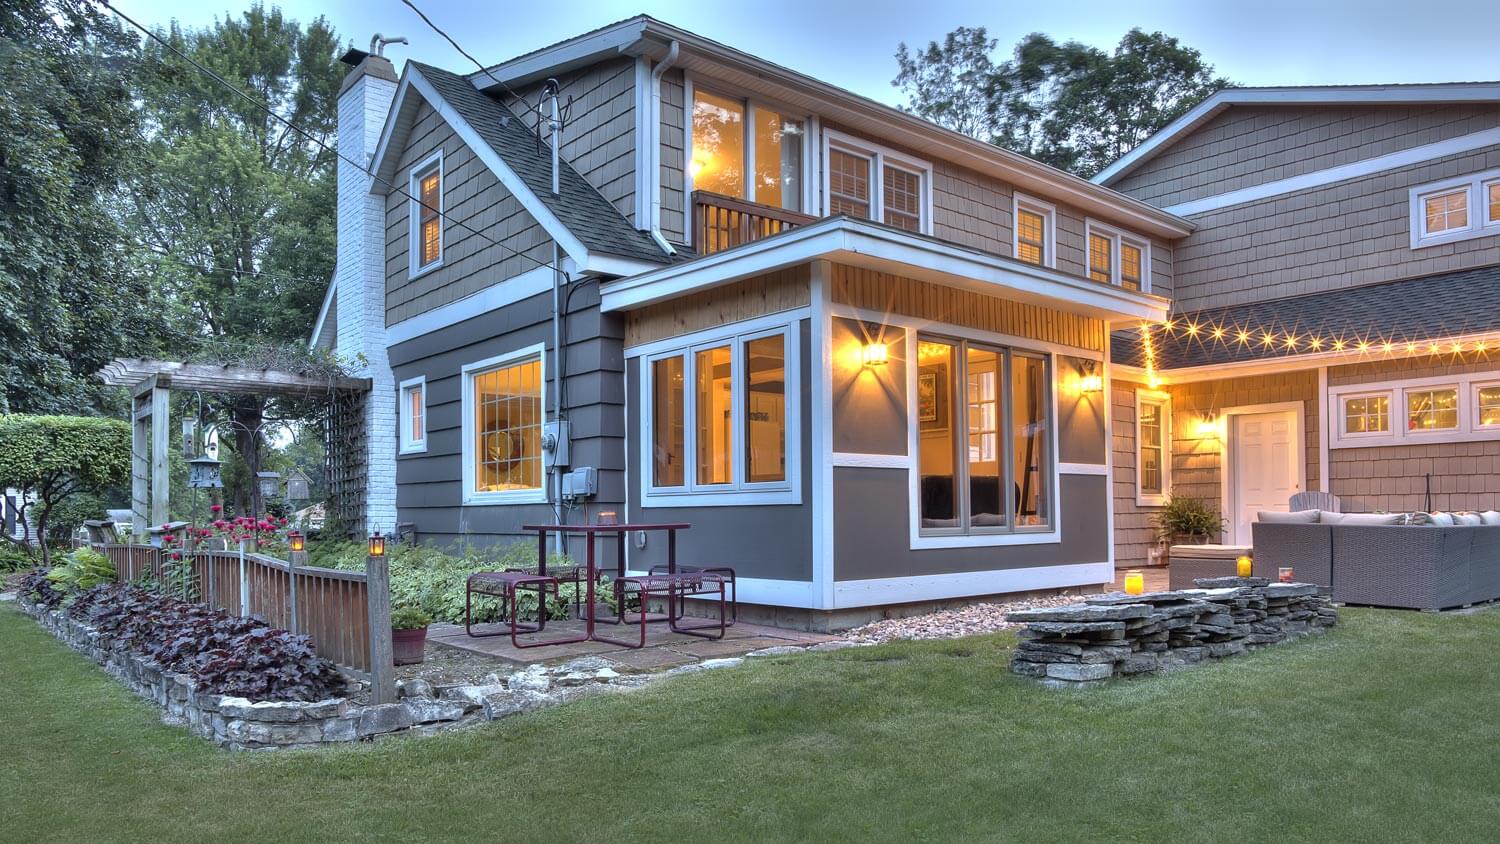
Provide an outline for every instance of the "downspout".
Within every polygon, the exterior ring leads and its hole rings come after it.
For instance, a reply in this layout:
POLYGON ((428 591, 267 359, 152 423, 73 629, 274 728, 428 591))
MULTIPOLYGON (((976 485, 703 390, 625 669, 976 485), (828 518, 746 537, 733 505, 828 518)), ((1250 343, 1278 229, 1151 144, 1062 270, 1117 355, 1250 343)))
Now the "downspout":
MULTIPOLYGON (((648 119, 647 139, 650 151, 649 162, 650 169, 646 182, 649 187, 651 200, 649 218, 650 236, 669 255, 676 255, 676 251, 665 238, 661 231, 661 180, 660 165, 661 81, 663 76, 677 61, 680 51, 680 43, 674 38, 664 59, 653 68, 651 75, 651 98, 648 119)), ((690 113, 691 105, 684 102, 685 121, 690 113)))
MULTIPOLYGON (((554 239, 552 246, 553 292, 552 335, 555 366, 553 396, 553 422, 563 422, 563 386, 565 378, 565 354, 562 344, 562 286, 565 280, 562 268, 560 248, 554 239)), ((560 152, 562 125, 559 102, 560 84, 554 79, 548 79, 544 89, 550 101, 549 116, 549 129, 551 144, 551 190, 554 196, 560 195, 560 152)), ((552 501, 557 524, 565 523, 561 495, 561 471, 554 457, 552 465, 552 501)), ((565 536, 560 530, 555 536, 557 554, 565 553, 565 536)), ((562 448, 561 443, 554 445, 554 456, 562 448)), ((556 427, 560 433, 563 428, 559 423, 556 427)))

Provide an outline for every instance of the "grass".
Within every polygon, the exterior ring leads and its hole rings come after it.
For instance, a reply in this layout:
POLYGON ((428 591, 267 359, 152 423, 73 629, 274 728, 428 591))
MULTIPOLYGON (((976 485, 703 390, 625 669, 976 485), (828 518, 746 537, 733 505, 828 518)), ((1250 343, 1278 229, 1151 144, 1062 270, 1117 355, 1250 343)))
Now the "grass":
POLYGON ((365 838, 389 840, 778 839, 1275 840, 1494 840, 1500 820, 1500 779, 1495 776, 1500 723, 1500 608, 1465 616, 1350 610, 1345 624, 1327 637, 1170 675, 1080 692, 1047 690, 1007 674, 1009 635, 773 658, 726 671, 683 676, 627 696, 591 699, 458 734, 312 752, 231 755, 160 721, 157 712, 9 607, 0 607, 0 837, 12 840, 262 841, 365 838))

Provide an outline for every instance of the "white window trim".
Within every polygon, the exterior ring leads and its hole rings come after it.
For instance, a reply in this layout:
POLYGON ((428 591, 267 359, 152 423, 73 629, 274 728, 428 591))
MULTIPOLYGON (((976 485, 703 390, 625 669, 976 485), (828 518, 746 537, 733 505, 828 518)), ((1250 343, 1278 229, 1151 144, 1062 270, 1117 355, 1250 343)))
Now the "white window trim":
POLYGON ((1329 390, 1329 401, 1337 410, 1333 411, 1337 424, 1333 426, 1330 448, 1352 448, 1470 442, 1500 440, 1500 425, 1482 426, 1478 424, 1478 390, 1482 387, 1500 385, 1500 370, 1476 373, 1418 378, 1341 386, 1329 390), (1444 388, 1457 389, 1457 408, 1459 424, 1458 428, 1414 431, 1408 430, 1408 392, 1444 388), (1384 393, 1390 395, 1391 431, 1385 434, 1344 434, 1343 399, 1384 393))
POLYGON ((1164 506, 1171 494, 1172 440, 1172 407, 1170 394, 1161 391, 1138 388, 1135 393, 1135 471, 1136 505, 1144 507, 1157 507, 1164 506), (1162 407, 1160 420, 1161 436, 1161 493, 1146 493, 1142 491, 1142 442, 1140 434, 1141 405, 1147 401, 1158 404, 1162 407))
POLYGON ((1467 404, 1464 385, 1454 381, 1446 379, 1434 384, 1409 385, 1401 388, 1401 428, 1405 437, 1413 442, 1428 442, 1434 437, 1464 432, 1469 426, 1466 424, 1467 404), (1410 429, 1411 395, 1415 393, 1442 391, 1453 390, 1455 397, 1455 411, 1456 425, 1450 428, 1410 429))
POLYGON ((398 396, 399 454, 423 453, 428 450, 427 432, 430 422, 428 414, 428 397, 424 375, 400 381, 398 388, 398 396), (409 395, 413 388, 420 388, 421 403, 422 437, 416 440, 410 436, 410 406, 409 395))
POLYGON ((1084 235, 1085 257, 1083 276, 1092 280, 1092 234, 1097 233, 1110 239, 1112 243, 1110 267, 1111 284, 1117 287, 1122 287, 1121 271, 1123 260, 1121 248, 1122 243, 1127 243, 1141 250, 1142 256, 1142 278, 1139 292, 1151 293, 1152 283, 1151 265, 1152 261, 1150 240, 1146 238, 1091 218, 1086 218, 1084 235))
MULTIPOLYGON (((754 161, 754 109, 758 105, 803 122, 802 160, 802 210, 788 213, 815 214, 810 209, 817 207, 817 194, 814 164, 815 154, 814 138, 818 126, 816 118, 796 107, 757 95, 748 95, 714 83, 702 84, 690 73, 684 73, 684 136, 683 159, 684 211, 684 241, 691 246, 693 236, 692 205, 695 188, 692 170, 693 150, 693 113, 696 91, 700 88, 717 96, 742 102, 745 106, 745 135, 744 154, 746 163, 754 161)), ((746 179, 746 201, 757 202, 754 198, 754 179, 746 179)))
POLYGON ((871 160, 870 193, 871 220, 885 225, 883 201, 883 171, 887 165, 918 175, 920 179, 920 211, 919 234, 933 235, 933 167, 930 163, 851 135, 825 128, 822 133, 822 146, 820 158, 821 183, 820 188, 823 199, 820 208, 822 217, 831 215, 831 200, 829 182, 829 154, 832 147, 871 160))
POLYGON ((409 279, 414 279, 442 266, 446 257, 444 222, 445 178, 442 149, 439 149, 410 168, 408 190, 410 198, 408 202, 408 241, 409 279), (435 168, 438 175, 438 190, 437 205, 439 236, 439 256, 434 262, 424 265, 420 265, 420 179, 435 168))
POLYGON ((1390 439, 1401 415, 1399 405, 1391 389, 1368 389, 1356 391, 1343 391, 1338 394, 1334 412, 1335 440, 1353 441, 1374 439, 1381 440, 1390 439), (1387 431, 1351 433, 1347 431, 1347 402, 1351 400, 1382 397, 1387 398, 1387 431))
POLYGON ((1043 245, 1044 253, 1042 266, 1056 268, 1056 225, 1057 213, 1054 205, 1015 191, 1013 195, 1012 216, 1012 257, 1022 261, 1019 256, 1019 213, 1024 210, 1041 215, 1043 219, 1043 245))
POLYGON ((712 332, 700 332, 677 339, 677 345, 655 344, 639 353, 640 481, 641 507, 708 507, 801 504, 802 405, 800 321, 803 314, 783 314, 729 325, 712 332), (744 346, 748 341, 769 336, 782 336, 785 350, 786 478, 782 481, 752 483, 744 480, 745 426, 742 417, 747 374, 744 362, 744 346), (696 401, 693 396, 696 371, 696 352, 726 345, 730 346, 732 374, 731 389, 731 483, 709 485, 696 483, 696 401), (684 486, 660 487, 653 485, 653 363, 659 359, 684 357, 684 486))
POLYGON ((1500 219, 1490 218, 1486 193, 1490 184, 1500 183, 1500 168, 1413 187, 1409 192, 1409 214, 1410 248, 1414 250, 1449 243, 1500 234, 1500 219), (1425 200, 1435 195, 1449 193, 1461 189, 1466 191, 1468 210, 1468 225, 1464 228, 1429 234, 1426 230, 1425 200))
MULTIPOLYGON (((1060 475, 1058 421, 1057 353, 1016 345, 1006 347, 1013 351, 1046 359, 1049 376, 1049 411, 1048 504, 1051 517, 1049 525, 1044 528, 1017 528, 1009 525, 1004 531, 958 534, 922 533, 920 509, 920 459, 913 457, 908 465, 908 510, 909 542, 910 550, 1055 544, 1061 543, 1062 498, 1059 492, 1060 475)), ((912 400, 917 394, 919 366, 906 366, 906 383, 907 406, 904 410, 907 427, 907 454, 920 455, 920 425, 916 423, 912 400)), ((967 340, 987 345, 995 344, 985 336, 948 325, 941 325, 930 336, 956 340, 967 340)), ((905 361, 917 361, 918 329, 906 331, 905 361)), ((1010 411, 1006 408, 1003 413, 1008 420, 1010 411)))
MULTIPOLYGON (((461 414, 463 505, 470 506, 539 503, 547 503, 546 482, 536 489, 482 492, 475 490, 475 405, 474 382, 476 376, 485 372, 534 358, 540 361, 540 388, 539 405, 545 418, 547 403, 547 365, 545 343, 540 343, 464 365, 461 369, 462 389, 461 414)), ((545 470, 545 458, 541 459, 545 470)))

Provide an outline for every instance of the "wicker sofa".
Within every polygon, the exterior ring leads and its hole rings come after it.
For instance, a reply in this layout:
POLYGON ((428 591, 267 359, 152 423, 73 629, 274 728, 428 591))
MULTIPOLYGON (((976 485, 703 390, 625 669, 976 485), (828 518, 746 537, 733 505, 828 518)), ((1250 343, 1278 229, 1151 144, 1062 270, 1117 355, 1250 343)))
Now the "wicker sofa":
POLYGON ((1296 580, 1330 587, 1334 602, 1432 610, 1444 609, 1500 599, 1500 525, 1454 526, 1416 525, 1349 525, 1310 523, 1256 523, 1252 525, 1255 575, 1275 578, 1280 567, 1293 567, 1296 580))

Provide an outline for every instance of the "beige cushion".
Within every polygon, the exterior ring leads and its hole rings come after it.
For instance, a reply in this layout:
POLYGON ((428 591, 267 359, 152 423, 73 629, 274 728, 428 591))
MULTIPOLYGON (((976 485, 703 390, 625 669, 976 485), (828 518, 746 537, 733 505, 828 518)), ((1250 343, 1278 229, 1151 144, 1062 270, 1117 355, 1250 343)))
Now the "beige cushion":
POLYGON ((1455 525, 1477 526, 1483 524, 1481 516, 1477 513, 1466 513, 1455 514, 1455 525))
POLYGON ((1500 511, 1490 510, 1480 514, 1482 524, 1489 525, 1500 525, 1500 511))
POLYGON ((1365 526, 1374 525, 1399 525, 1404 523, 1406 519, 1405 514, 1395 513, 1391 514, 1375 513, 1339 513, 1323 512, 1323 522, 1328 524, 1365 526))
POLYGON ((1203 544, 1199 545, 1172 545, 1169 553, 1173 558, 1216 559, 1227 559, 1232 560, 1251 552, 1251 547, 1247 546, 1224 545, 1218 544, 1203 544))
POLYGON ((1320 521, 1320 510, 1313 509, 1292 512, 1276 511, 1257 511, 1257 521, 1264 523, 1279 523, 1283 524, 1292 523, 1316 523, 1320 521))
POLYGON ((1427 514, 1429 523, 1440 526, 1452 526, 1456 523, 1453 514, 1442 512, 1432 512, 1427 514))

